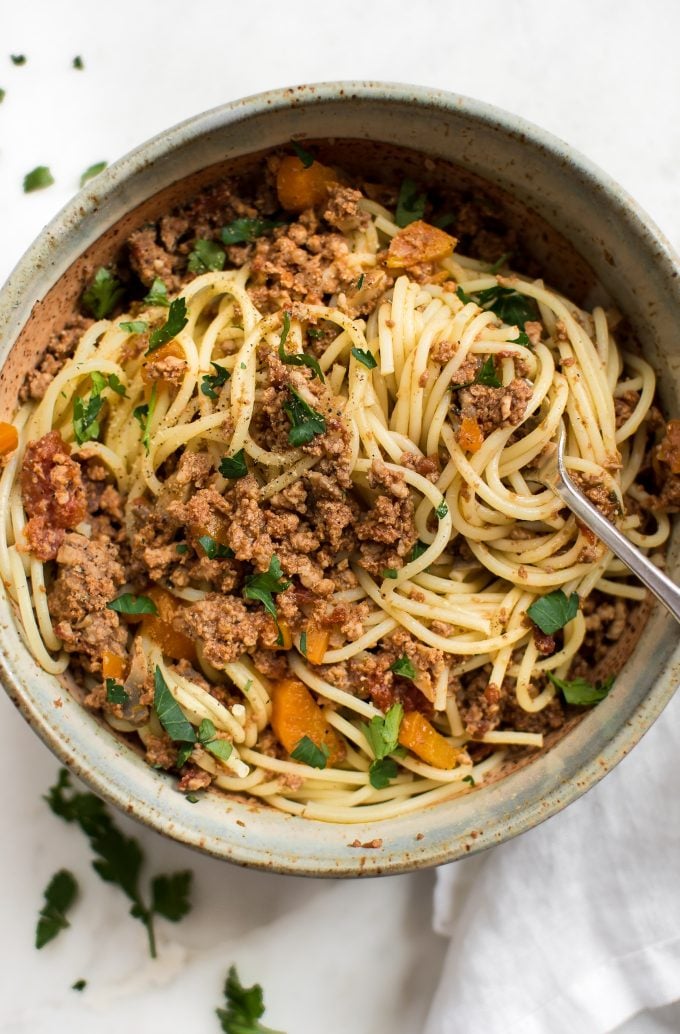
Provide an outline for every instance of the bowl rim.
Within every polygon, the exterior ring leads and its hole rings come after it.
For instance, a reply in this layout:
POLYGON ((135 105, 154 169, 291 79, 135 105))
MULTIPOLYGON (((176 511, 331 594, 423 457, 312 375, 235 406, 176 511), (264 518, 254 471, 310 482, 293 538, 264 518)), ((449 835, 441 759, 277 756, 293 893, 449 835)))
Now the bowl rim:
MULTIPOLYGON (((115 188, 176 149, 213 131, 266 112, 324 104, 362 100, 430 108, 457 114, 523 139, 541 149, 551 159, 571 164, 579 174, 613 201, 636 235, 653 243, 667 276, 680 277, 680 260, 667 239, 643 209, 609 174, 560 138, 529 121, 483 101, 440 89, 394 82, 340 80, 268 90, 228 102, 185 119, 134 148, 100 173, 95 182, 77 193, 47 224, 16 264, 0 292, 0 339, 7 337, 13 342, 25 323, 25 317, 14 318, 25 306, 26 296, 33 297, 31 283, 36 268, 51 268, 53 254, 85 216, 95 217, 115 188)), ((101 797, 153 830, 201 851, 238 864, 292 875, 351 876, 401 873, 437 865, 463 855, 438 849, 436 843, 407 858, 382 864, 356 852, 356 863, 325 870, 286 854, 264 861, 248 856, 248 851, 236 845, 206 843, 199 825, 189 816, 184 826, 162 827, 162 813, 145 798, 130 799, 74 753, 66 735, 59 732, 22 687, 3 641, 0 645, 0 681, 31 727, 61 761, 83 779, 101 797)), ((501 835, 491 828, 466 846, 465 857, 528 830, 561 810, 591 788, 638 743, 674 694, 677 684, 667 668, 635 709, 635 722, 622 723, 599 755, 581 763, 572 776, 518 816, 513 813, 501 835)), ((60 272, 50 281, 53 287, 61 277, 60 272)))

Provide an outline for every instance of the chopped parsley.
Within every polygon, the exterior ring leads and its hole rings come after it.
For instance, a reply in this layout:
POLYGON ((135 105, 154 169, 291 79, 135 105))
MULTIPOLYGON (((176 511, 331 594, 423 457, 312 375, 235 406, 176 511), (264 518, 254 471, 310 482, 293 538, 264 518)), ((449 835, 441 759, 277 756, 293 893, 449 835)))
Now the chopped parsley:
POLYGON ((161 724, 173 742, 179 742, 193 744, 197 742, 195 730, 174 698, 164 678, 159 666, 156 666, 154 676, 154 710, 161 724))
POLYGON ((10 57, 11 62, 16 66, 22 66, 26 64, 27 60, 26 56, 22 54, 16 55, 12 54, 10 57))
POLYGON ((502 383, 496 373, 494 359, 490 355, 484 362, 480 368, 476 373, 474 383, 490 387, 497 388, 502 387, 502 383))
POLYGON ((322 339, 323 335, 323 330, 313 327, 309 327, 306 332, 308 337, 314 340, 322 339))
POLYGON ((146 596, 142 595, 137 596, 130 593, 124 593, 106 604, 107 608, 122 614, 138 615, 141 614, 157 614, 157 609, 153 600, 146 596))
POLYGON ((103 390, 108 387, 118 394, 125 397, 125 389, 116 374, 105 376, 96 371, 91 374, 92 388, 89 398, 75 396, 73 404, 73 425, 75 438, 78 444, 98 440, 100 432, 99 415, 106 399, 102 395, 103 390))
POLYGON ((57 872, 51 879, 44 892, 44 903, 39 915, 35 938, 35 948, 40 949, 56 937, 62 929, 67 928, 70 924, 65 915, 74 902, 78 892, 78 885, 76 879, 70 871, 63 869, 57 872))
POLYGON ((142 441, 147 455, 150 448, 150 429, 156 402, 156 390, 157 386, 154 382, 150 395, 149 402, 138 406, 133 411, 133 417, 139 422, 142 433, 142 441))
POLYGON ((531 344, 530 340, 528 336, 524 330, 520 330, 517 338, 509 343, 520 345, 526 347, 531 348, 531 344))
POLYGON ((476 782, 473 776, 471 775, 467 775, 463 777, 462 781, 467 783, 471 786, 475 786, 476 782))
POLYGON ((390 783, 398 774, 398 764, 391 758, 386 757, 382 759, 374 761, 369 768, 369 779, 372 786, 376 789, 381 789, 387 787, 390 783))
POLYGON ((272 594, 284 592, 292 583, 284 578, 280 563, 276 556, 272 556, 267 572, 254 575, 246 576, 243 592, 244 598, 261 602, 267 612, 271 614, 277 627, 277 644, 283 646, 283 637, 278 622, 278 613, 272 594))
POLYGON ((89 166, 80 176, 80 186, 81 188, 90 180, 99 174, 107 167, 108 163, 107 161, 100 161, 89 166))
POLYGON ((299 649, 301 654, 305 656, 307 655, 307 631, 304 629, 300 635, 299 642, 299 649))
POLYGON ((404 714, 402 703, 397 702, 392 705, 384 716, 374 715, 369 723, 361 725, 368 740, 374 759, 369 768, 369 780, 374 788, 379 789, 389 785, 390 779, 395 777, 398 770, 395 762, 385 766, 384 761, 391 760, 386 757, 399 749, 398 739, 399 731, 404 714))
POLYGON ((299 762, 317 769, 325 769, 330 753, 328 746, 324 742, 319 746, 305 734, 299 741, 289 756, 299 762))
POLYGON ((593 685, 580 676, 572 680, 562 680, 547 672, 548 678, 562 693, 566 702, 573 705, 582 706, 589 706, 599 702, 606 697, 614 684, 615 676, 611 675, 602 682, 597 682, 593 685))
POLYGON ((224 1034, 284 1034, 263 1025, 259 1021, 265 1010, 262 987, 257 984, 249 988, 242 987, 236 968, 232 965, 229 970, 224 990, 226 1008, 218 1008, 216 1012, 224 1034))
POLYGON ((288 434, 289 442, 296 447, 309 443, 316 435, 323 434, 326 430, 326 422, 323 416, 305 402, 294 388, 289 386, 289 400, 283 404, 283 408, 289 418, 292 425, 288 434))
POLYGON ((100 267, 96 273, 93 281, 83 294, 81 300, 84 307, 95 319, 99 320, 107 317, 121 300, 124 294, 124 289, 122 284, 114 274, 106 267, 100 267))
POLYGON ((226 259, 226 255, 222 247, 216 242, 204 239, 197 239, 194 243, 194 247, 189 255, 187 267, 188 271, 195 274, 200 274, 212 271, 220 271, 224 269, 226 259))
POLYGON ((415 544, 412 549, 410 560, 411 562, 416 560, 429 548, 428 544, 424 543, 419 539, 415 544))
POLYGON ((6 95, 6 91, 4 89, 0 88, 0 102, 1 104, 4 100, 6 95))
POLYGON ((419 193, 419 186, 412 180, 406 177, 401 185, 398 197, 395 215, 395 222, 402 229, 414 221, 422 219, 424 214, 427 201, 426 193, 419 193))
POLYGON ((88 838, 96 858, 93 862, 94 869, 104 881, 118 886, 132 903, 130 914, 146 926, 151 957, 156 958, 154 915, 160 915, 174 922, 184 917, 191 909, 189 898, 192 875, 189 871, 157 876, 151 880, 151 903, 147 906, 138 887, 144 856, 137 840, 122 833, 115 825, 104 803, 91 793, 80 793, 71 786, 69 773, 62 768, 57 781, 45 798, 53 813, 69 823, 76 823, 88 838))
POLYGON ((48 166, 38 166, 25 175, 23 182, 23 191, 27 193, 46 188, 55 182, 50 170, 48 166))
POLYGON ((170 303, 166 286, 164 282, 161 278, 157 277, 154 280, 149 291, 143 301, 150 305, 168 307, 170 303))
POLYGON ((436 515, 439 519, 443 519, 448 514, 449 510, 448 505, 444 499, 435 510, 436 515))
POLYGON ((185 543, 178 543, 175 548, 178 554, 183 555, 188 553, 188 545, 185 543))
POLYGON ((199 537, 197 541, 201 546, 209 559, 229 559, 234 557, 234 551, 229 547, 218 543, 215 539, 208 535, 204 535, 199 537))
POLYGON ((198 803, 200 799, 199 797, 193 794, 186 794, 185 799, 188 803, 193 804, 198 803))
POLYGON ((472 303, 476 304, 476 299, 472 296, 467 294, 462 287, 459 285, 456 290, 456 294, 460 301, 465 304, 472 303))
POLYGON ((252 242, 278 226, 283 225, 280 221, 274 221, 263 218, 257 217, 253 218, 239 218, 221 229, 221 238, 224 245, 231 245, 252 242))
POLYGON ((128 333, 138 335, 146 332, 149 326, 148 322, 143 320, 135 320, 131 321, 125 321, 118 324, 119 328, 128 333))
POLYGON ((448 212, 439 216, 434 219, 432 225, 440 229, 445 229, 455 221, 455 214, 448 212))
POLYGON ((230 757, 233 751, 233 747, 230 741, 219 737, 214 724, 210 719, 203 719, 200 724, 198 731, 197 738, 200 745, 206 750, 221 761, 226 762, 230 757))
POLYGON ((303 366, 308 367, 312 372, 312 380, 315 376, 324 382, 324 376, 321 370, 317 359, 304 353, 297 353, 291 354, 286 352, 284 346, 287 339, 290 328, 290 313, 286 311, 283 315, 283 322, 278 351, 279 358, 285 365, 302 367, 303 366))
POLYGON ((382 570, 382 577, 386 579, 397 579, 398 575, 397 569, 391 568, 386 568, 382 570))
POLYGON ((129 695, 122 684, 118 683, 114 678, 106 678, 106 696, 107 702, 116 705, 125 705, 130 699, 129 695))
POLYGON ((536 319, 537 314, 535 302, 514 289, 497 285, 477 293, 477 303, 484 309, 492 311, 502 322, 511 325, 516 325, 523 331, 526 321, 536 319))
POLYGON ((364 272, 363 274, 362 272, 357 281, 356 288, 357 291, 360 291, 362 289, 364 282, 365 276, 364 272))
POLYGON ((502 254, 496 262, 489 268, 488 272, 494 276, 504 266, 511 256, 512 252, 507 252, 502 254))
POLYGON ((215 370, 215 374, 209 374, 203 375, 201 383, 201 389, 202 393, 213 400, 217 400, 219 396, 216 389, 223 387, 230 378, 231 374, 226 368, 211 360, 211 364, 215 370))
POLYGON ((72 67, 76 70, 84 70, 85 65, 83 61, 82 56, 78 55, 73 58, 72 67))
POLYGON ((311 167, 315 160, 313 155, 299 144, 297 141, 291 140, 291 146, 297 156, 305 168, 311 167))
POLYGON ((399 676, 414 680, 417 676, 417 672, 411 661, 406 655, 403 655, 398 658, 390 665, 389 670, 390 670, 399 676))
POLYGON ((174 339, 186 325, 188 321, 186 313, 186 300, 182 296, 172 301, 169 307, 168 315, 165 323, 151 334, 147 351, 147 355, 174 339))
POLYGON ((527 614, 534 624, 545 634, 551 635, 576 617, 580 602, 578 594, 574 591, 568 598, 561 588, 538 598, 527 608, 527 614))
POLYGON ((244 449, 241 449, 232 456, 227 456, 222 459, 219 466, 219 471, 222 476, 228 479, 235 480, 247 476, 248 470, 246 462, 244 449))
POLYGON ((84 990, 87 985, 87 981, 81 977, 71 985, 71 989, 80 992, 84 990))
POLYGON ((367 350, 363 350, 356 347, 351 348, 351 354, 361 363, 370 370, 377 367, 377 361, 371 351, 367 350))

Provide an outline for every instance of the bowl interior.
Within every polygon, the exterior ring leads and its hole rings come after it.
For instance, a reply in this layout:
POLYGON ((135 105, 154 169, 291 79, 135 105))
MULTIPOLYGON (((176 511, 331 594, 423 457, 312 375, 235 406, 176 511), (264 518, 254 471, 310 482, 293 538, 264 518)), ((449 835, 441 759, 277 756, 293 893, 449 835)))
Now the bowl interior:
MULTIPOLYGON (((0 296, 0 406, 8 417, 16 407, 18 387, 44 350, 48 338, 75 314, 83 286, 99 266, 113 261, 131 231, 228 173, 244 172, 261 161, 267 150, 300 135, 312 139, 320 158, 379 181, 399 181, 408 174, 428 188, 485 198, 500 220, 518 230, 523 260, 517 266, 544 279, 583 304, 612 303, 620 308, 657 373, 663 405, 674 416, 680 383, 680 367, 670 334, 680 299, 673 256, 623 193, 565 146, 513 118, 460 98, 407 88, 369 86, 304 88, 240 102, 200 116, 147 144, 107 171, 61 213, 22 260, 0 296)), ((654 610, 611 695, 529 764, 519 764, 503 779, 467 795, 393 820, 344 826, 299 819, 247 801, 210 793, 194 806, 173 788, 174 781, 148 768, 139 755, 78 703, 77 696, 42 671, 27 654, 4 600, 0 602, 3 633, 0 672, 10 694, 45 741, 100 794, 160 831, 213 854, 252 866, 315 875, 355 875, 398 871, 443 862, 496 843, 529 828, 580 795, 632 747, 667 702, 678 680, 679 655, 671 619, 654 610), (353 847, 380 838, 378 848, 353 847)))

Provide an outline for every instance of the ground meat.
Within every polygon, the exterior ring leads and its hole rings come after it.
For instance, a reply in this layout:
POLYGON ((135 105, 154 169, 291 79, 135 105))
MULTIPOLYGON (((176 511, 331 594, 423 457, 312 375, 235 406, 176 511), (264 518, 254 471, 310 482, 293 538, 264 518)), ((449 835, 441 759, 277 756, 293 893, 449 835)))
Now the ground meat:
POLYGON ((54 559, 64 536, 64 529, 73 528, 81 522, 87 513, 87 504, 80 466, 70 458, 70 450, 57 431, 51 431, 27 447, 20 474, 22 500, 29 519, 25 528, 25 535, 30 550, 42 561, 54 559))
POLYGON ((480 428, 485 438, 497 428, 516 426, 523 420, 529 400, 533 392, 531 385, 522 379, 514 379, 508 386, 497 388, 474 384, 461 390, 459 397, 462 417, 474 420, 480 428))
POLYGON ((238 659, 242 654, 256 646, 265 626, 266 614, 248 610, 243 601, 235 597, 209 594, 204 600, 191 604, 180 611, 173 622, 177 630, 190 638, 201 642, 205 658, 216 667, 221 668, 226 664, 238 659))
POLYGON ((357 280, 355 287, 341 295, 338 302, 340 308, 353 318, 369 315, 373 312, 381 298, 391 285, 392 281, 385 271, 381 269, 373 269, 361 274, 357 280))
POLYGON ((632 391, 628 391, 621 396, 615 397, 614 401, 616 422, 616 430, 620 429, 633 413, 639 402, 640 396, 638 392, 632 391))
POLYGON ((160 736, 148 736, 145 742, 146 751, 145 759, 148 764, 156 768, 161 768, 167 770, 176 766, 178 750, 177 747, 170 738, 167 733, 163 732, 160 736))
POLYGON ((366 212, 361 211, 358 206, 363 197, 360 191, 355 189, 338 184, 334 184, 329 190, 329 198, 321 217, 330 225, 345 233, 364 227, 370 222, 370 215, 366 212))
POLYGON ((443 365, 449 361, 457 352, 458 346, 457 342, 447 341, 442 341, 433 347, 430 353, 430 359, 435 363, 439 365, 443 365))
POLYGON ((183 793, 194 792, 207 788, 211 783, 213 779, 212 775, 203 769, 189 763, 183 766, 178 784, 178 790, 183 793))
POLYGON ((25 381, 20 390, 19 397, 20 403, 30 399, 38 400, 43 398, 46 391, 55 376, 61 369, 66 359, 72 355, 84 331, 93 323, 92 319, 81 316, 75 316, 63 329, 53 334, 48 342, 45 352, 35 368, 29 371, 25 381))
POLYGON ((178 264, 177 257, 160 244, 157 239, 157 227, 150 225, 134 232, 128 240, 128 252, 130 265, 145 286, 150 287, 155 279, 159 277, 165 282, 166 286, 174 288, 177 286, 174 274, 178 264))
POLYGON ((529 338, 530 344, 534 347, 540 343, 541 341, 543 329, 542 324, 538 321, 527 320, 524 325, 524 330, 529 338))
POLYGON ((480 738, 486 733, 497 727, 500 721, 501 688, 490 683, 491 665, 486 665, 482 668, 477 669, 462 678, 451 678, 449 685, 451 690, 455 693, 458 709, 467 734, 475 738, 480 738))
POLYGON ((171 384, 177 385, 181 383, 186 373, 187 365, 185 360, 174 356, 170 355, 163 358, 148 362, 145 366, 145 374, 146 378, 149 383, 159 381, 171 384))
POLYGON ((556 642, 554 637, 545 633, 536 625, 532 621, 532 633, 535 644, 539 654, 547 656, 551 655, 555 652, 556 646, 556 642))
POLYGON ((617 495, 605 486, 597 475, 574 472, 571 476, 576 485, 607 519, 611 521, 622 512, 617 495))

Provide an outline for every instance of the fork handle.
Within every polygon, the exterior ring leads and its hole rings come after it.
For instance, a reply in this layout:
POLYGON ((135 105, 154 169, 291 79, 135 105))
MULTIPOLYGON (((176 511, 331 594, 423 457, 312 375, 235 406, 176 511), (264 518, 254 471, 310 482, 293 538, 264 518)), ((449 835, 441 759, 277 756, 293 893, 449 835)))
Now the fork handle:
POLYGON ((631 571, 670 612, 676 621, 680 622, 680 588, 661 570, 657 567, 587 500, 574 486, 559 476, 553 488, 575 515, 581 519, 598 537, 631 571))

